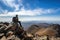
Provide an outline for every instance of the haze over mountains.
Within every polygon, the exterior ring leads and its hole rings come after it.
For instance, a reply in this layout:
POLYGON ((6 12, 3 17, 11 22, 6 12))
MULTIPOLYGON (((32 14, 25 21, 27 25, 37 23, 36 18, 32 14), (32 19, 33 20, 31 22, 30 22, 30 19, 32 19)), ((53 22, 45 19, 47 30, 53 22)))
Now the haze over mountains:
POLYGON ((28 29, 31 25, 36 24, 42 25, 41 24, 43 25, 44 23, 44 25, 49 24, 60 24, 60 21, 28 21, 26 22, 21 22, 23 27, 25 28, 23 29, 28 29))
POLYGON ((52 24, 44 23, 40 23, 38 24, 34 24, 30 26, 27 30, 28 33, 36 34, 41 35, 52 35, 59 36, 60 38, 60 24, 52 24))
POLYGON ((60 38, 60 22, 58 21, 59 22, 53 21, 48 21, 50 22, 46 21, 48 22, 44 21, 31 21, 29 22, 22 22, 22 26, 24 27, 24 31, 25 30, 29 33, 41 35, 46 35, 44 34, 48 35, 52 35, 59 36, 60 38))

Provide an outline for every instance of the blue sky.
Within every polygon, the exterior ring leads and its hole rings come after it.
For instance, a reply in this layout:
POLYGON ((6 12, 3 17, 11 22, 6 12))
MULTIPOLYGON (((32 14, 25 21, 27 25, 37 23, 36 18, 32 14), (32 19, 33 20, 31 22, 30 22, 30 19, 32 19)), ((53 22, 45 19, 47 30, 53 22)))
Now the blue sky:
POLYGON ((19 20, 22 21, 60 21, 60 0, 0 0, 0 21, 11 21, 12 17, 16 15, 17 13, 19 16, 19 20))

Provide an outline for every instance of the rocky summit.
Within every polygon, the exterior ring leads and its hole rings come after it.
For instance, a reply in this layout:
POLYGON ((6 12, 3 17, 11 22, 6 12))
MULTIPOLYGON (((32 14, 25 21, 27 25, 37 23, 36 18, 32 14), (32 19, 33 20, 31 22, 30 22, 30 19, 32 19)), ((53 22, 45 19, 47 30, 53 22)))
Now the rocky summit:
POLYGON ((12 18, 12 22, 11 23, 3 22, 5 23, 0 23, 0 40, 32 40, 33 35, 26 32, 23 28, 20 21, 18 19, 18 15, 16 15, 16 16, 12 18))

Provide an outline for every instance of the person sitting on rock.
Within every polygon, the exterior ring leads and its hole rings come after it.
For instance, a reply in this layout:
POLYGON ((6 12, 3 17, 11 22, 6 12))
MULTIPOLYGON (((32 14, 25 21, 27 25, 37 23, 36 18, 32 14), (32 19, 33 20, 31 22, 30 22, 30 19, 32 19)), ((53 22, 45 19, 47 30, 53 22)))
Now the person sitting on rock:
POLYGON ((13 17, 12 22, 11 32, 12 30, 16 36, 17 35, 19 37, 23 37, 22 33, 24 32, 23 28, 20 21, 18 19, 18 15, 15 16, 17 17, 13 17))

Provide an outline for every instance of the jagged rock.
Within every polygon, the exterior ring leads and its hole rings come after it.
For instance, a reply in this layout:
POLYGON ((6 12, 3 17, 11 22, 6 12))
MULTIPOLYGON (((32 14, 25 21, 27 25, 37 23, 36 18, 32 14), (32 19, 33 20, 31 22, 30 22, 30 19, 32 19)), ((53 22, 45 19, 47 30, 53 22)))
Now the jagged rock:
POLYGON ((14 36, 12 31, 10 31, 5 35, 7 35, 7 39, 10 40, 15 40, 15 34, 14 36))
POLYGON ((14 36, 14 32, 10 31, 6 34, 7 36, 7 40, 20 40, 20 38, 18 38, 15 34, 14 36))
MULTIPOLYGON (((26 33, 23 28, 20 21, 18 19, 18 15, 15 16, 17 17, 13 17, 12 22, 11 24, 7 23, 5 23, 1 26, 0 27, 0 32, 1 34, 0 33, 1 37, 0 40, 21 40, 25 38, 25 36, 27 36, 26 33), (2 35, 2 33, 3 33, 3 34, 2 35)), ((30 37, 26 37, 27 40, 28 38, 30 37)), ((30 35, 29 34, 29 36, 30 36, 30 35)))
POLYGON ((4 26, 0 27, 0 33, 3 32, 6 27, 7 26, 2 25, 4 26))
POLYGON ((9 40, 15 40, 15 35, 11 35, 6 38, 9 40))
POLYGON ((0 40, 7 40, 5 36, 3 36, 0 40))
POLYGON ((10 35, 12 36, 8 36, 7 39, 10 40, 20 40, 20 38, 19 38, 15 35, 10 35))
POLYGON ((16 40, 22 40, 16 36, 15 39, 16 40))
POLYGON ((6 36, 7 35, 13 35, 13 33, 14 32, 11 31, 7 32, 6 36))
POLYGON ((0 33, 0 36, 3 36, 4 34, 5 33, 0 33))

